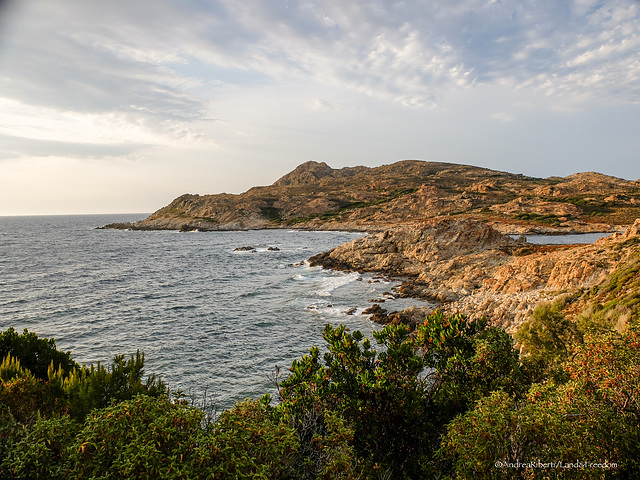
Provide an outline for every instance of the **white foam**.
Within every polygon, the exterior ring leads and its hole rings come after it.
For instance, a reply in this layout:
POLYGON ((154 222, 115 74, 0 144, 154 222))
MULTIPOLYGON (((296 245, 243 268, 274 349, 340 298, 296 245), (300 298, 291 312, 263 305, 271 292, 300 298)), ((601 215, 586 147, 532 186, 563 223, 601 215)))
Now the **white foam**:
POLYGON ((320 266, 311 266, 308 260, 304 260, 300 263, 295 265, 297 267, 301 267, 305 270, 316 271, 320 271, 325 270, 320 266))
POLYGON ((354 272, 347 274, 335 274, 334 276, 322 278, 320 288, 315 292, 319 296, 331 296, 334 291, 339 288, 355 281, 359 278, 360 274, 354 272))

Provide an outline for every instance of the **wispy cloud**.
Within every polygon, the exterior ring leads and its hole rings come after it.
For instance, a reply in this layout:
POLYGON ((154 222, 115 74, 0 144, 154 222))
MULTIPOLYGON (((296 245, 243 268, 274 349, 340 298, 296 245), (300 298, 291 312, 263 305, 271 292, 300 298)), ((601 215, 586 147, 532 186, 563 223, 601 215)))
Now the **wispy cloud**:
POLYGON ((515 120, 515 116, 511 113, 507 112, 496 112, 498 113, 491 114, 490 117, 495 120, 497 120, 503 122, 512 122, 515 120))
POLYGON ((394 2, 356 0, 349 2, 326 0, 299 2, 250 0, 242 2, 223 0, 204 2, 150 1, 73 1, 62 4, 35 1, 19 17, 20 29, 13 28, 13 41, 21 50, 8 60, 12 76, 2 78, 2 94, 76 110, 117 109, 136 117, 142 112, 191 121, 204 114, 206 100, 192 93, 208 79, 188 74, 191 63, 256 72, 271 80, 290 77, 337 85, 409 105, 431 105, 447 91, 485 84, 538 89, 549 95, 574 95, 579 103, 587 96, 609 101, 638 101, 639 37, 640 16, 637 2, 628 0, 559 2, 480 1, 428 2, 409 0, 394 2))
POLYGON ((639 12, 637 2, 625 0, 606 2, 534 2, 524 3, 513 0, 490 2, 472 0, 453 2, 423 2, 419 1, 387 2, 357 1, 346 3, 326 0, 313 2, 268 3, 264 2, 225 2, 228 17, 238 23, 237 32, 253 32, 249 41, 232 42, 234 55, 240 52, 246 66, 273 75, 291 75, 334 83, 372 95, 412 105, 431 105, 447 91, 481 85, 500 85, 518 89, 532 89, 581 103, 586 99, 623 102, 638 101, 637 80, 639 12))
POLYGON ((519 0, 350 0, 116 0, 8 1, 0 4, 0 159, 51 156, 91 159, 136 158, 152 163, 158 157, 205 158, 213 150, 219 159, 287 158, 294 163, 297 155, 319 158, 321 150, 337 158, 352 158, 346 150, 365 150, 372 135, 390 146, 401 137, 408 156, 430 156, 432 148, 447 160, 464 160, 478 150, 472 146, 471 117, 487 121, 487 141, 500 133, 490 128, 524 128, 540 116, 618 108, 640 104, 640 8, 637 0, 588 0, 523 2, 519 0), (343 139, 347 117, 352 138, 328 150, 327 135, 343 139), (450 157, 434 144, 469 135, 469 142, 449 141, 450 157), (432 139, 424 129, 441 132, 432 139))

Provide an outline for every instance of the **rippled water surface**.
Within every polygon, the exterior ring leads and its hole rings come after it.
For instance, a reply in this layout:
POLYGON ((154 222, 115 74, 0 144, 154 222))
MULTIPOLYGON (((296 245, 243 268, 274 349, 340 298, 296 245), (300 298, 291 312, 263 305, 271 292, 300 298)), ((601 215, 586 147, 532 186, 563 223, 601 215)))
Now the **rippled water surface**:
MULTIPOLYGON (((146 215, 99 215, 89 216, 0 217, 0 328, 30 329, 41 336, 55 337, 59 349, 70 350, 79 363, 106 362, 116 354, 145 351, 147 372, 160 374, 172 387, 200 393, 205 387, 224 409, 236 401, 274 391, 270 378, 276 364, 284 367, 307 352, 310 346, 322 344, 321 332, 325 323, 342 324, 370 335, 375 326, 359 313, 393 285, 354 273, 332 272, 299 264, 311 256, 354 238, 358 234, 335 232, 268 231, 191 233, 100 230, 94 228, 108 223, 141 219, 146 215), (235 252, 235 247, 254 246, 255 251, 235 252), (344 313, 352 308, 358 309, 352 316, 344 313)), ((407 306, 398 302, 385 305, 390 309, 407 306)))

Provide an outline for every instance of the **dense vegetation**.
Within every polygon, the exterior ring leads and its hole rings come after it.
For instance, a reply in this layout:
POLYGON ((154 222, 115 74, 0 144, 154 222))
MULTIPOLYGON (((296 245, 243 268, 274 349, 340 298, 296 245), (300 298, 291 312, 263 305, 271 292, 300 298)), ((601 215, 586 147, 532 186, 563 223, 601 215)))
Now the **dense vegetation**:
MULTIPOLYGON (((278 381, 279 402, 272 402, 269 396, 243 401, 213 420, 153 376, 144 379, 144 355, 116 356, 110 366, 79 366, 68 353, 57 350, 53 339, 42 339, 25 330, 21 335, 10 329, 0 334, 0 352, 4 358, 0 367, 0 475, 7 478, 62 479, 159 479, 324 479, 537 478, 637 478, 640 474, 640 335, 634 308, 626 311, 624 325, 594 308, 574 322, 565 317, 566 300, 539 307, 516 334, 517 350, 510 335, 481 321, 468 321, 461 315, 447 317, 435 311, 411 331, 406 325, 389 325, 369 339, 341 327, 328 326, 323 330, 328 352, 322 355, 317 347, 293 363, 289 373, 278 381)), ((601 296, 631 279, 626 271, 612 278, 611 285, 588 295, 601 296)))

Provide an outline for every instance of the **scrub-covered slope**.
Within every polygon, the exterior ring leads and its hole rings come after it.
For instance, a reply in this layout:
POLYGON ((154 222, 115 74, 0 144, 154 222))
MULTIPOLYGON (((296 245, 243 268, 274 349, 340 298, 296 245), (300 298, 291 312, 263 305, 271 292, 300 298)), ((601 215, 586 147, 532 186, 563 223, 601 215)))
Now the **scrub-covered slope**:
POLYGON ((563 178, 556 177, 541 179, 465 165, 408 160, 373 168, 363 166, 334 169, 324 163, 308 162, 301 165, 269 186, 255 187, 242 194, 182 195, 144 220, 134 223, 114 224, 107 227, 142 229, 222 230, 270 228, 339 229, 378 231, 397 225, 409 224, 444 215, 461 215, 491 222, 499 231, 508 232, 554 231, 559 232, 608 230, 616 225, 629 225, 640 215, 640 183, 593 173, 582 173, 563 178))

